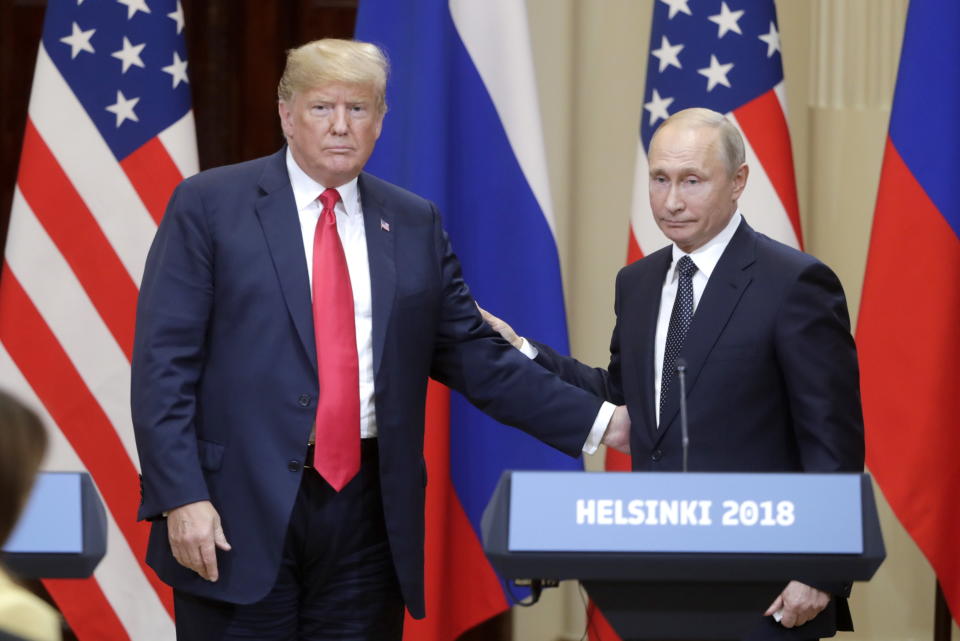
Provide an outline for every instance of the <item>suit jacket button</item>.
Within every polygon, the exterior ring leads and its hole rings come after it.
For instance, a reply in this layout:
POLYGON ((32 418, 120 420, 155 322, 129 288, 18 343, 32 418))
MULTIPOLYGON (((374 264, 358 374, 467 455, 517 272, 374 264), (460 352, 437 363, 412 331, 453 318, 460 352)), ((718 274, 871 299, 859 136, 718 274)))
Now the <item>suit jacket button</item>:
POLYGON ((651 459, 656 462, 660 460, 662 457, 662 451, 659 449, 655 450, 651 453, 651 459))
POLYGON ((301 394, 298 399, 298 403, 301 407, 305 407, 309 406, 311 400, 310 396, 306 394, 301 394))
POLYGON ((288 463, 288 470, 291 472, 299 472, 303 464, 298 460, 290 460, 288 463))

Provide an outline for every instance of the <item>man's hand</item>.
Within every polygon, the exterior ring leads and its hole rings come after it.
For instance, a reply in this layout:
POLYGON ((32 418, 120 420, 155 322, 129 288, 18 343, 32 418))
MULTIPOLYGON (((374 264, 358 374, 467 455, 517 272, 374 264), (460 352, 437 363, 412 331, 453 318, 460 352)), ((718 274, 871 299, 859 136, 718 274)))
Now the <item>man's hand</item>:
POLYGON ((797 581, 791 581, 765 612, 765 616, 770 616, 779 611, 783 614, 780 622, 783 627, 790 628, 802 625, 817 616, 829 603, 830 597, 827 593, 797 581))
POLYGON ((618 406, 614 411, 606 430, 602 439, 602 443, 626 454, 630 454, 630 432, 631 422, 626 406, 618 406))
POLYGON ((499 318, 491 314, 478 305, 477 306, 485 322, 490 325, 493 330, 497 332, 508 342, 517 349, 521 349, 522 343, 522 338, 518 336, 511 326, 499 318))
POLYGON ((214 582, 219 579, 216 554, 216 548, 226 551, 232 549, 225 537, 218 513, 210 501, 200 501, 181 506, 169 511, 167 518, 168 534, 171 549, 176 560, 183 566, 196 572, 206 580, 214 582))

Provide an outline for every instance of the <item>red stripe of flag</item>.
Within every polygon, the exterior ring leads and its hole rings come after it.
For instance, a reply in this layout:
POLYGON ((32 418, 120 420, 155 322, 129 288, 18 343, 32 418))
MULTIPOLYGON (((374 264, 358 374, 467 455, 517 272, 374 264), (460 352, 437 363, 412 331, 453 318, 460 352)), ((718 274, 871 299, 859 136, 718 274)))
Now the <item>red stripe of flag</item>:
POLYGON ((52 332, 5 261, 0 282, 0 333, 0 339, 16 364, 97 483, 98 488, 138 562, 166 608, 173 615, 172 593, 146 565, 144 560, 149 533, 147 525, 136 521, 136 513, 139 502, 137 474, 115 430, 52 332))
POLYGON ((124 159, 119 164, 126 174, 146 207, 157 224, 159 224, 170 196, 183 177, 165 147, 158 138, 153 138, 124 159))
POLYGON ((426 406, 424 452, 431 482, 427 486, 425 521, 425 593, 427 617, 417 621, 407 616, 404 628, 404 641, 423 641, 454 640, 469 629, 508 608, 499 579, 484 555, 481 544, 456 494, 450 474, 449 389, 430 379, 426 406), (451 577, 469 577, 471 599, 449 599, 451 577))
POLYGON ((32 122, 27 120, 18 183, 25 199, 48 234, 75 274, 109 330, 129 360, 132 352, 137 288, 81 197, 50 151, 32 122))
POLYGON ((956 490, 960 485, 960 467, 956 461, 960 438, 955 426, 960 404, 954 372, 960 352, 960 334, 957 330, 960 300, 957 278, 960 273, 960 240, 915 178, 892 143, 887 141, 857 331, 861 367, 867 462, 894 511, 934 567, 952 612, 960 613, 960 557, 955 546, 960 539, 960 513, 957 509, 956 490))
MULTIPOLYGON (((587 609, 587 630, 589 641, 621 641, 619 637, 595 603, 590 599, 587 609)), ((628 472, 632 470, 631 456, 608 447, 605 451, 604 470, 610 472, 628 472)), ((644 257, 643 253, 631 227, 628 236, 628 248, 626 264, 630 264, 644 257)), ((635 189, 640 188, 636 184, 635 189)))
POLYGON ((621 639, 600 610, 596 603, 591 600, 588 605, 587 612, 587 627, 588 637, 590 641, 621 641, 621 639))
POLYGON ((92 577, 87 579, 44 579, 43 583, 63 615, 69 621, 71 629, 78 639, 87 639, 99 641, 131 641, 129 636, 103 592, 97 580, 92 577))
POLYGON ((764 172, 767 174, 787 213, 801 249, 803 245, 793 161, 788 126, 781 106, 775 91, 771 90, 734 110, 734 116, 757 156, 764 172))
POLYGON ((642 250, 641 250, 633 232, 632 227, 629 232, 628 239, 627 264, 630 264, 644 257, 642 250))

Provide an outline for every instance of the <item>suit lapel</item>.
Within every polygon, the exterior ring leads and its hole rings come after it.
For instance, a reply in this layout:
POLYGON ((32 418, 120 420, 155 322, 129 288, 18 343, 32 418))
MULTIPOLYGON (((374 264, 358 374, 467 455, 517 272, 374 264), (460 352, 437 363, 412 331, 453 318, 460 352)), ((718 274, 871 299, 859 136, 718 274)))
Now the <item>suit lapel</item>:
POLYGON ((371 280, 373 357, 374 375, 379 371, 383 353, 386 333, 394 300, 396 285, 395 242, 397 231, 392 211, 385 205, 384 200, 374 181, 370 180, 365 174, 361 174, 358 183, 363 213, 371 280))
POLYGON ((269 158, 262 174, 259 185, 262 193, 255 206, 256 212, 263 230, 287 308, 298 335, 310 361, 316 370, 316 352, 309 280, 304 253, 303 240, 295 202, 286 168, 285 148, 269 158))
MULTIPOLYGON (((756 259, 756 233, 743 221, 731 239, 712 274, 697 307, 680 355, 687 361, 686 393, 689 398, 709 354, 752 279, 751 267, 756 259)), ((679 393, 669 395, 666 403, 657 442, 661 440, 674 423, 679 411, 679 393)), ((675 380, 670 386, 679 389, 675 380)))

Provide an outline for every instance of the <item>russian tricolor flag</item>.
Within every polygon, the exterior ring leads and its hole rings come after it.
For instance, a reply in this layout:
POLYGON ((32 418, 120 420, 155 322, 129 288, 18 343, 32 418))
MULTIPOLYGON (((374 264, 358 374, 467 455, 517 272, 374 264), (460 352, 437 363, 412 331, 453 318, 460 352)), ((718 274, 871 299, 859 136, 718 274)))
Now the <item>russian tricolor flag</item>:
POLYGON ((956 376, 960 353, 960 187, 957 177, 960 164, 960 6, 955 1, 913 0, 910 4, 876 208, 857 334, 861 364, 868 467, 876 478, 892 508, 933 566, 955 619, 960 615, 960 512, 956 495, 960 484, 960 389, 956 376))
MULTIPOLYGON (((356 37, 384 47, 392 66, 387 94, 388 112, 377 148, 366 169, 436 202, 475 298, 493 313, 508 319, 519 331, 566 351, 568 343, 561 281, 525 5, 514 0, 396 2, 392 0, 362 0, 359 8, 356 37)), ((434 384, 430 389, 425 447, 430 481, 427 489, 426 580, 427 618, 419 622, 408 620, 405 639, 447 641, 510 606, 509 596, 484 556, 479 541, 480 516, 503 469, 576 469, 582 463, 554 451, 526 435, 495 423, 458 396, 434 384)))

